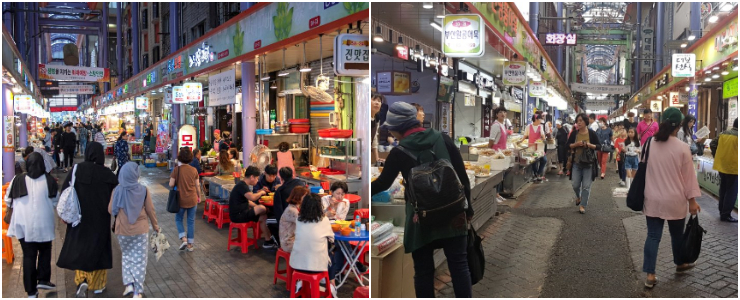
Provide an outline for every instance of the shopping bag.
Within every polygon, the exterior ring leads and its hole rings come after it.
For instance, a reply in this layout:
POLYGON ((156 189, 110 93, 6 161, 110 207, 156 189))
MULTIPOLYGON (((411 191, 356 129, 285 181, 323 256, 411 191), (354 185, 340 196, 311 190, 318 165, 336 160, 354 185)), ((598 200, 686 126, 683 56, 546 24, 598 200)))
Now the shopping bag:
POLYGON ((635 175, 630 187, 627 195, 626 202, 627 206, 634 211, 642 211, 644 206, 644 194, 646 175, 647 162, 649 157, 649 153, 652 136, 646 142, 644 149, 643 147, 642 155, 644 159, 638 163, 638 169, 635 175))
POLYGON ((482 238, 477 235, 471 224, 468 230, 467 247, 467 257, 471 279, 472 284, 476 284, 483 278, 485 269, 485 255, 483 251, 482 242, 482 238))
POLYGON ((165 235, 161 231, 161 227, 160 230, 152 233, 149 243, 152 250, 156 256, 156 260, 158 261, 166 250, 170 248, 170 245, 165 235))
POLYGON ((686 225, 683 237, 682 252, 681 250, 683 263, 694 263, 698 258, 701 250, 701 246, 703 235, 707 232, 698 224, 698 215, 691 215, 686 225))

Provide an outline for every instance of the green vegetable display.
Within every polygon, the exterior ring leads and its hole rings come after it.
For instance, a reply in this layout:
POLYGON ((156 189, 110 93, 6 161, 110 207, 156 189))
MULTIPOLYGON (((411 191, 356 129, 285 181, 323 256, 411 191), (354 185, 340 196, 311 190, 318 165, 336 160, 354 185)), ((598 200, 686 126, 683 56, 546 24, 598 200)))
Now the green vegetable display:
POLYGON ((244 33, 241 29, 241 27, 237 22, 236 31, 233 37, 232 37, 234 48, 235 56, 238 56, 242 54, 244 33))
POLYGON ((293 7, 288 8, 288 3, 282 2, 278 2, 277 15, 273 17, 273 22, 275 29, 275 34, 277 41, 279 41, 289 37, 292 25, 293 7))
POLYGON ((344 2, 343 4, 346 10, 351 14, 353 14, 365 9, 369 9, 369 2, 344 2))

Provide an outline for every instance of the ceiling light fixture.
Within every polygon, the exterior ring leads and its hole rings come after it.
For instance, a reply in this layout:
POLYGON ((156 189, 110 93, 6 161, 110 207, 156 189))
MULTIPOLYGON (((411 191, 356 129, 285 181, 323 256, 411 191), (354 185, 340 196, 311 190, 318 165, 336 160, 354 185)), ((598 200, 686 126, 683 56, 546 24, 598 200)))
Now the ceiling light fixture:
POLYGON ((687 43, 683 43, 679 46, 682 48, 686 48, 688 44, 687 43))
POLYGON ((422 8, 423 7, 425 9, 432 9, 433 7, 433 2, 423 2, 422 8))
POLYGON ((733 71, 738 71, 738 65, 736 65, 733 67, 733 71))
POLYGON ((734 6, 731 2, 726 2, 720 9, 721 12, 728 12, 732 10, 734 6))
POLYGON ((690 90, 690 86, 686 86, 685 89, 686 92, 689 92, 690 90))
POLYGON ((289 72, 285 70, 285 56, 286 48, 284 48, 283 51, 283 66, 281 70, 278 74, 277 76, 280 77, 284 77, 289 75, 289 72))
POLYGON ((274 81, 273 81, 270 87, 270 89, 277 89, 277 87, 274 81))
POLYGON ((711 81, 711 78, 710 77, 706 77, 705 80, 707 82, 711 81))
POLYGON ((441 25, 436 22, 432 21, 431 20, 430 24, 432 27, 441 32, 442 32, 442 28, 441 25))
POLYGON ((726 71, 722 71, 721 74, 722 75, 724 76, 729 74, 729 72, 725 70, 726 71))
POLYGON ((375 34, 373 40, 377 42, 382 42, 384 41, 381 32, 382 34, 381 28, 380 26, 376 26, 375 34))
POLYGON ((303 60, 304 62, 299 71, 304 73, 306 72, 310 72, 311 70, 309 63, 306 62, 306 42, 304 42, 303 45, 303 60))
POLYGON ((711 76, 713 77, 711 78, 716 79, 720 77, 719 74, 715 74, 711 76))
POLYGON ((713 70, 718 70, 721 68, 718 66, 716 66, 711 69, 713 70))
POLYGON ((692 35, 689 35, 687 39, 690 41, 692 41, 696 39, 696 36, 694 34, 690 34, 692 35))
POLYGON ((711 23, 716 23, 718 21, 719 17, 716 15, 712 15, 714 16, 709 17, 708 21, 711 23))
POLYGON ((414 57, 417 59, 421 58, 421 49, 419 45, 418 44, 415 46, 415 50, 414 57))

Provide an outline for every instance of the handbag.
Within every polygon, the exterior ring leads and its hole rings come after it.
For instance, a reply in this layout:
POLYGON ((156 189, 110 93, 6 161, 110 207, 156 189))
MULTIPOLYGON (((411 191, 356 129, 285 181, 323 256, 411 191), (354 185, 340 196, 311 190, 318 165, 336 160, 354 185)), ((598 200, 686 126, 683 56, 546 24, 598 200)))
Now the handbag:
POLYGON ((583 149, 579 158, 580 163, 595 163, 597 159, 595 150, 594 150, 587 147, 583 149))
POLYGON ((644 204, 644 194, 647 164, 649 157, 649 153, 652 136, 646 141, 641 154, 641 160, 638 164, 638 169, 635 175, 628 192, 626 200, 627 206, 634 211, 642 211, 644 204))
POLYGON ((117 159, 114 157, 110 168, 112 172, 115 172, 118 166, 117 165, 117 159))
POLYGON ((175 213, 179 212, 180 208, 179 202, 180 198, 179 191, 177 188, 177 183, 179 176, 180 176, 178 167, 174 168, 176 169, 174 170, 178 172, 178 174, 175 180, 175 185, 169 192, 168 200, 167 205, 167 211, 171 213, 175 213))
POLYGON ((471 280, 472 284, 476 284, 483 278, 485 269, 485 255, 483 251, 482 243, 482 239, 475 231, 471 224, 467 235, 467 259, 471 276, 471 280))
POLYGON ((77 226, 81 221, 81 210, 78 197, 74 186, 76 177, 75 175, 76 171, 78 165, 75 165, 72 172, 72 176, 71 181, 69 187, 62 192, 59 198, 59 201, 57 205, 57 211, 60 218, 65 222, 72 225, 73 227, 77 226))
POLYGON ((683 243, 681 249, 681 255, 684 263, 694 263, 698 258, 700 253, 702 240, 703 236, 706 232, 699 224, 697 215, 691 215, 688 222, 687 222, 683 236, 683 243))
POLYGON ((613 146, 607 142, 603 144, 602 143, 601 150, 603 152, 610 152, 610 153, 614 151, 614 146, 613 146))

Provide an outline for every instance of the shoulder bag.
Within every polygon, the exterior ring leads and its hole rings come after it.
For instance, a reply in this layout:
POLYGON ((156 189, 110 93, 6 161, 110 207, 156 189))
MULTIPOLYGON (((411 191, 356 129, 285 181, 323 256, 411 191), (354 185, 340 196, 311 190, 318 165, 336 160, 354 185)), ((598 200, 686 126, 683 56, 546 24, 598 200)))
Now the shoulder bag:
POLYGON ((646 171, 652 137, 651 137, 646 141, 641 154, 641 160, 638 164, 638 169, 630 186, 626 200, 627 206, 634 211, 642 211, 644 206, 644 194, 646 175, 646 171))
POLYGON ((59 201, 57 205, 57 211, 60 218, 65 222, 72 225, 73 228, 78 225, 81 221, 81 210, 77 193, 74 186, 76 177, 75 175, 76 171, 78 165, 75 165, 72 172, 72 176, 71 181, 69 187, 62 192, 59 198, 59 201))
POLYGON ((483 251, 482 242, 482 238, 477 234, 473 228, 472 224, 469 225, 467 240, 467 258, 470 272, 471 276, 471 283, 474 284, 478 283, 484 276, 485 266, 486 268, 485 259, 485 255, 483 251))
POLYGON ((179 167, 179 166, 174 169, 177 173, 178 173, 175 180, 175 185, 169 192, 168 200, 167 205, 167 211, 171 213, 175 213, 179 212, 180 208, 179 202, 180 198, 179 191, 177 187, 177 183, 180 176, 179 167))

